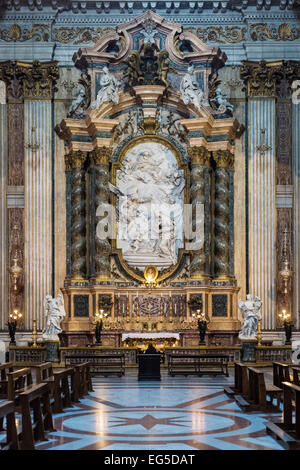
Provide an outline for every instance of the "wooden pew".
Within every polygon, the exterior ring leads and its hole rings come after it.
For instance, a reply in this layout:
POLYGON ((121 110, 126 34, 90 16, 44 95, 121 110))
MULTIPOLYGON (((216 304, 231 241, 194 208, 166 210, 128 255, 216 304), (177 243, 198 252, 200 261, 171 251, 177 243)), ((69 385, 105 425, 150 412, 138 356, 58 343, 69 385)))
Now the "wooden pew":
POLYGON ((52 404, 54 413, 59 413, 63 412, 63 407, 72 407, 72 398, 69 383, 69 376, 71 379, 71 386, 74 385, 74 369, 70 368, 59 370, 53 370, 52 362, 48 362, 35 366, 36 372, 36 380, 38 384, 42 383, 46 383, 49 385, 51 396, 53 400, 52 404))
POLYGON ((7 375, 9 372, 13 372, 13 366, 14 368, 13 362, 6 362, 8 363, 1 364, 0 367, 0 399, 6 399, 7 397, 8 389, 8 382, 7 375))
POLYGON ((292 366, 293 379, 293 383, 296 385, 300 386, 300 366, 292 366))
POLYGON ((277 362, 273 362, 273 384, 278 387, 282 389, 282 382, 287 381, 292 381, 291 378, 289 368, 289 364, 277 362))
POLYGON ((15 410, 20 410, 22 418, 22 430, 18 436, 21 450, 31 450, 35 448, 35 442, 42 440, 46 440, 45 435, 45 431, 53 432, 55 430, 53 426, 52 413, 50 401, 50 391, 48 383, 33 384, 31 372, 30 368, 24 368, 14 372, 8 373, 8 394, 9 400, 13 401, 15 406, 15 410))
POLYGON ((19 450, 19 445, 16 424, 15 417, 14 402, 10 401, 5 401, 0 404, 0 419, 2 420, 6 419, 6 442, 1 442, 0 447, 1 450, 19 450))
MULTIPOLYGON (((239 362, 235 362, 234 365, 234 385, 230 386, 224 388, 224 392, 230 396, 238 394, 243 397, 247 398, 249 394, 249 383, 247 367, 244 363, 239 362)), ((246 406, 246 402, 243 404, 246 406)))
POLYGON ((88 361, 83 363, 73 365, 74 369, 74 373, 72 379, 73 383, 72 384, 72 398, 74 402, 79 401, 79 398, 83 398, 86 395, 91 391, 93 391, 90 370, 90 365, 88 361))
POLYGON ((283 382, 283 418, 282 422, 275 423, 269 421, 266 425, 267 432, 280 441, 284 448, 291 450, 300 450, 300 386, 287 382, 283 382), (293 422, 293 413, 295 416, 295 422, 293 422))
POLYGON ((168 358, 168 371, 169 375, 173 376, 177 375, 184 375, 186 376, 191 374, 200 376, 204 374, 209 374, 214 375, 220 374, 224 375, 229 376, 228 370, 228 366, 229 358, 227 355, 212 355, 208 354, 196 355, 192 355, 170 354, 168 358))
POLYGON ((248 367, 249 379, 249 401, 252 409, 258 409, 266 411, 269 406, 270 408, 273 404, 273 399, 276 398, 277 402, 277 406, 279 409, 282 392, 282 389, 272 384, 266 384, 263 371, 257 369, 253 367, 248 367), (267 396, 269 396, 271 400, 267 401, 267 396))
POLYGON ((81 355, 75 354, 77 355, 65 355, 65 366, 71 365, 72 367, 77 364, 88 362, 89 364, 91 374, 100 374, 105 376, 117 374, 120 377, 125 375, 125 354, 116 354, 112 355, 104 354, 97 354, 81 355))

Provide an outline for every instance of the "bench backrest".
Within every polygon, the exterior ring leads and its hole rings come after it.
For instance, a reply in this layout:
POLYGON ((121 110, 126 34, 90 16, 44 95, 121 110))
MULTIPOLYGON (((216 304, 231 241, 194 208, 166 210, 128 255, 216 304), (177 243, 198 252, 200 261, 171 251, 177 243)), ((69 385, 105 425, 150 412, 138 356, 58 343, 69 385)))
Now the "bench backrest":
POLYGON ((32 385, 33 381, 32 380, 32 376, 30 368, 24 368, 7 374, 8 380, 8 400, 14 401, 16 397, 28 387, 32 385))
POLYGON ((13 368, 14 366, 13 362, 9 362, 1 364, 0 365, 0 374, 1 380, 6 380, 7 378, 7 373, 12 372, 13 372, 13 368))
POLYGON ((264 377, 264 373, 257 369, 252 367, 248 367, 249 379, 249 399, 253 401, 255 404, 259 404, 265 407, 266 403, 266 389, 264 377))
POLYGON ((288 381, 290 380, 289 373, 289 365, 284 363, 277 362, 273 362, 273 384, 278 387, 282 389, 282 382, 284 381, 288 381))
POLYGON ((300 386, 300 369, 299 365, 298 367, 294 366, 296 367, 292 367, 293 377, 294 384, 300 386))
POLYGON ((53 377, 53 367, 51 362, 47 362, 36 366, 36 381, 37 383, 41 383, 42 381, 47 379, 53 377))
POLYGON ((249 394, 249 386, 248 369, 246 365, 242 363, 236 362, 234 363, 235 367, 235 386, 236 390, 244 396, 248 396, 249 394))
POLYGON ((14 402, 10 401, 5 401, 0 404, 0 419, 2 420, 6 417, 6 441, 4 444, 3 440, 0 445, 0 449, 7 450, 19 450, 19 445, 15 417, 14 402))

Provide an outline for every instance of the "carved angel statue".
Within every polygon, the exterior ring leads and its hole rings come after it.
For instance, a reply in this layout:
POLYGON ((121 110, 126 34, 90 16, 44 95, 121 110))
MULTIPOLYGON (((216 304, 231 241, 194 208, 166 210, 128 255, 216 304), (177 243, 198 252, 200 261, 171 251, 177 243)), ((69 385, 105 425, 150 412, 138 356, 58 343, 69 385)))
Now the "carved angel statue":
POLYGON ((62 330, 59 325, 66 315, 64 306, 64 302, 62 294, 58 294, 57 298, 53 298, 49 295, 46 295, 45 300, 45 311, 46 325, 42 337, 45 340, 59 341, 58 334, 62 332, 62 330))
POLYGON ((222 92, 220 88, 217 88, 215 98, 211 99, 211 101, 215 103, 217 105, 218 111, 223 112, 228 112, 232 114, 234 109, 233 105, 226 99, 226 95, 222 92))
POLYGON ((107 66, 103 66, 103 74, 101 78, 100 83, 101 87, 97 95, 96 99, 92 105, 92 108, 98 108, 102 103, 107 101, 109 102, 111 101, 117 104, 119 100, 118 92, 121 84, 108 70, 107 66))
POLYGON ((142 74, 140 66, 141 64, 140 54, 136 51, 132 51, 128 57, 127 61, 126 62, 127 67, 123 74, 123 79, 127 78, 128 76, 128 82, 129 88, 138 84, 138 82, 142 80, 142 74))
POLYGON ((170 71, 169 58, 169 53, 166 51, 160 51, 158 55, 158 81, 161 82, 167 87, 169 86, 167 79, 168 72, 170 71))
POLYGON ((193 76, 194 69, 194 65, 189 65, 186 73, 183 77, 180 86, 181 96, 184 103, 187 104, 191 103, 195 105, 196 108, 200 109, 203 104, 204 99, 204 95, 203 91, 200 87, 194 75, 193 76))
POLYGON ((78 93, 77 95, 72 102, 68 112, 68 117, 72 117, 78 111, 80 115, 82 113, 84 104, 85 104, 86 94, 84 89, 82 88, 81 88, 78 93))
POLYGON ((258 297, 254 297, 248 293, 245 301, 238 301, 238 308, 241 310, 244 320, 239 336, 240 339, 252 339, 256 338, 257 329, 258 321, 261 318, 258 312, 261 308, 262 302, 258 297))

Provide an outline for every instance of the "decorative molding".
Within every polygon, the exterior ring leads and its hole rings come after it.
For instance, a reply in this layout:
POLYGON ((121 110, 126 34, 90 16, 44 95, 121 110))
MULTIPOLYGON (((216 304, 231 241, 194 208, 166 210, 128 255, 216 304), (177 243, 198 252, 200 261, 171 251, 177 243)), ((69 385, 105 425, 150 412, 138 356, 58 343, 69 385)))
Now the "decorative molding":
POLYGON ((71 43, 76 44, 95 43, 104 35, 115 30, 111 27, 98 27, 66 27, 54 28, 53 32, 53 36, 52 40, 63 44, 67 44, 71 43))
POLYGON ((209 166, 210 162, 210 153, 205 147, 201 146, 192 146, 188 148, 188 155, 193 163, 198 163, 204 165, 209 166))
POLYGON ((249 34, 252 41, 265 41, 268 39, 274 41, 294 41, 300 38, 300 27, 297 25, 292 26, 292 25, 285 23, 278 25, 269 25, 265 23, 259 23, 255 24, 249 24, 249 34))
POLYGON ((228 150, 219 150, 213 152, 213 157, 216 163, 217 167, 221 167, 225 168, 232 169, 234 165, 234 155, 228 150))
POLYGON ((247 27, 233 26, 222 26, 212 25, 204 28, 200 27, 196 27, 184 28, 184 31, 189 31, 195 34, 201 41, 206 42, 220 43, 222 44, 229 43, 233 44, 242 42, 247 40, 246 35, 247 31, 247 27))
POLYGON ((31 29, 26 28, 22 28, 17 24, 13 24, 7 28, 0 30, 0 40, 3 40, 7 42, 23 42, 28 41, 32 39, 39 42, 48 42, 50 37, 50 25, 46 24, 33 24, 31 29))
POLYGON ((112 149, 113 148, 104 146, 99 148, 98 148, 93 151, 91 156, 91 160, 94 166, 103 165, 104 165, 108 164, 110 159, 112 155, 112 149))

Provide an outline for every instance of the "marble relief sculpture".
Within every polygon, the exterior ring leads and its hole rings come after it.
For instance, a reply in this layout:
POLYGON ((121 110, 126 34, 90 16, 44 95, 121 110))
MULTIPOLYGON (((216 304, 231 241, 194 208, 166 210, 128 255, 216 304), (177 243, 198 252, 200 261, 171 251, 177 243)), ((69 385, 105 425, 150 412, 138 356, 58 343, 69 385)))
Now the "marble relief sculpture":
POLYGON ((239 336, 240 339, 255 339, 257 332, 258 321, 260 317, 258 314, 262 304, 262 301, 258 297, 254 297, 249 294, 246 297, 246 301, 239 301, 238 306, 242 313, 244 320, 239 336))
POLYGON ((103 66, 103 74, 100 81, 101 88, 100 89, 95 100, 92 105, 92 108, 98 108, 102 103, 107 101, 112 102, 118 104, 119 100, 118 92, 120 88, 120 83, 115 76, 110 73, 107 66, 103 66))
POLYGON ((194 65, 189 65, 186 73, 183 77, 180 86, 180 90, 182 99, 185 105, 190 103, 194 105, 197 109, 201 110, 201 105, 205 105, 204 98, 204 92, 200 87, 194 75, 193 76, 194 69, 194 65))
POLYGON ((64 302, 62 294, 57 294, 59 295, 55 298, 49 295, 46 295, 45 300, 45 314, 46 326, 43 332, 42 338, 43 340, 60 341, 58 336, 62 331, 60 324, 66 315, 64 306, 64 302))
POLYGON ((122 166, 117 175, 117 186, 119 193, 123 195, 119 199, 118 247, 122 249, 123 255, 129 264, 143 269, 147 264, 155 264, 158 269, 176 264, 178 249, 183 246, 183 223, 182 219, 183 203, 183 191, 185 182, 182 170, 178 170, 176 159, 170 150, 160 143, 147 142, 137 145, 127 153, 122 166))

